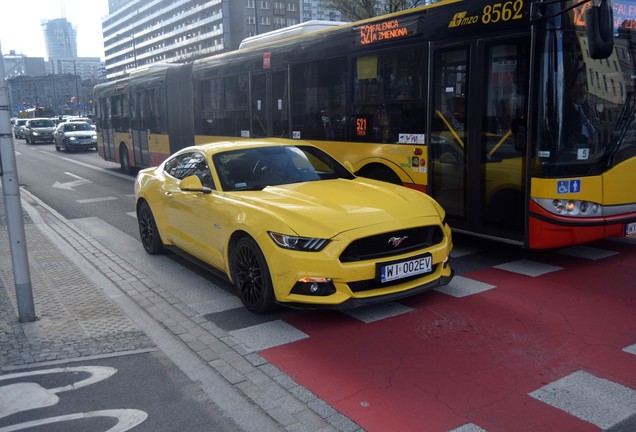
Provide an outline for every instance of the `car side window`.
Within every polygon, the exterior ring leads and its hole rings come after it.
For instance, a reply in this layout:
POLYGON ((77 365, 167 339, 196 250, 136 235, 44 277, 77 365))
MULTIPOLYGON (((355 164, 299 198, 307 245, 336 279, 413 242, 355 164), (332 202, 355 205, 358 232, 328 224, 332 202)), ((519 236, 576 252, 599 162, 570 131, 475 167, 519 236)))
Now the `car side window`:
POLYGON ((204 155, 198 152, 188 152, 175 157, 166 163, 164 167, 165 172, 175 178, 181 180, 192 175, 197 175, 200 179, 203 186, 208 188, 215 189, 214 184, 209 167, 204 155))

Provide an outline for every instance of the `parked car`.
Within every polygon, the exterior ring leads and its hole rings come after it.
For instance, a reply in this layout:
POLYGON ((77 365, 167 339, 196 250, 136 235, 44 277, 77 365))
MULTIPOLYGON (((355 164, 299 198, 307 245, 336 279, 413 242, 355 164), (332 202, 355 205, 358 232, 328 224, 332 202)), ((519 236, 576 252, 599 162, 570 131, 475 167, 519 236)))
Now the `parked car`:
POLYGON ((97 136, 91 125, 85 122, 74 121, 72 122, 63 122, 59 124, 54 134, 55 144, 55 149, 59 151, 63 150, 67 152, 74 150, 88 150, 93 149, 97 150, 97 136))
POLYGON ((27 121, 24 128, 24 137, 27 143, 32 144, 40 142, 45 142, 52 143, 54 140, 55 124, 48 118, 34 118, 27 121))
POLYGON ((142 245, 149 254, 160 254, 167 248, 187 255, 205 266, 218 270, 233 283, 245 307, 256 314, 270 311, 276 303, 293 307, 324 308, 348 308, 401 298, 447 284, 453 276, 448 260, 452 246, 451 229, 445 222, 445 212, 430 196, 402 186, 355 176, 345 167, 321 150, 302 140, 263 140, 222 142, 190 147, 178 151, 157 167, 144 169, 138 173, 135 184, 137 218, 142 245))
POLYGON ((23 139, 24 137, 24 128, 28 119, 20 118, 19 118, 15 120, 15 122, 13 128, 14 137, 17 138, 23 139))

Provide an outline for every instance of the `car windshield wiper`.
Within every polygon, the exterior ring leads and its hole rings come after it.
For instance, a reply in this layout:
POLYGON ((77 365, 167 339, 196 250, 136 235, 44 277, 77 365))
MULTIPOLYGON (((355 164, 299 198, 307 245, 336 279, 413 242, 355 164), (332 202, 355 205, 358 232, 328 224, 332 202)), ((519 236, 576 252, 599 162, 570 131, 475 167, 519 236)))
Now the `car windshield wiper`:
POLYGON ((623 108, 618 118, 614 129, 612 133, 612 136, 614 140, 608 148, 608 157, 606 167, 609 168, 612 166, 615 156, 623 141, 630 125, 633 121, 636 113, 636 100, 633 92, 628 92, 623 108))

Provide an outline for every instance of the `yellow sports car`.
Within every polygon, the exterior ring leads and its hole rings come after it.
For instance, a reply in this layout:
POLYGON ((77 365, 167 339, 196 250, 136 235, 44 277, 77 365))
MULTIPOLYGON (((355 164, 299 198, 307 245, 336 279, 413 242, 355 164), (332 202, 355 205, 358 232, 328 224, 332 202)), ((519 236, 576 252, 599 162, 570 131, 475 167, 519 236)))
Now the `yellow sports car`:
POLYGON ((221 272, 234 284, 245 307, 256 314, 270 311, 276 303, 292 307, 327 308, 348 308, 401 298, 447 284, 454 274, 448 263, 452 243, 450 227, 444 222, 445 212, 433 199, 423 193, 387 183, 354 176, 347 168, 319 149, 303 141, 269 139, 222 142, 190 147, 178 151, 157 167, 140 170, 135 182, 136 206, 140 235, 144 249, 151 254, 161 253, 167 248, 181 252, 221 272))

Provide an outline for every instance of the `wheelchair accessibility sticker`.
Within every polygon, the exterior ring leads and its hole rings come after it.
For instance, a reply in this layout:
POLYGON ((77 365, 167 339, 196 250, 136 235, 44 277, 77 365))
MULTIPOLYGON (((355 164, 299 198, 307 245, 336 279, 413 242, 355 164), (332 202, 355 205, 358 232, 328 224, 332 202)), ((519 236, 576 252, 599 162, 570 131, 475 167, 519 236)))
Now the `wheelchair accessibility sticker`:
POLYGON ((579 193, 581 190, 581 179, 575 179, 573 180, 564 180, 558 181, 557 186, 557 194, 579 193))

